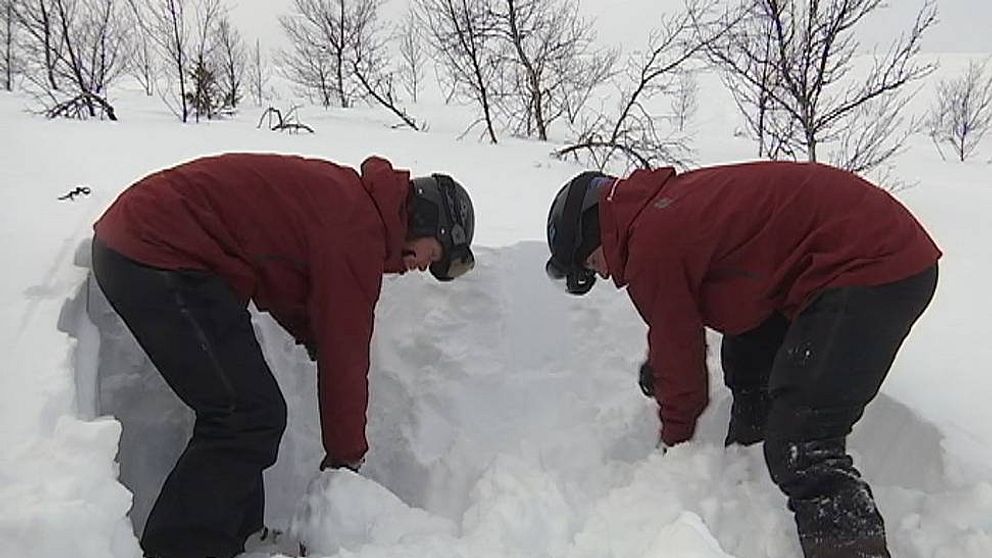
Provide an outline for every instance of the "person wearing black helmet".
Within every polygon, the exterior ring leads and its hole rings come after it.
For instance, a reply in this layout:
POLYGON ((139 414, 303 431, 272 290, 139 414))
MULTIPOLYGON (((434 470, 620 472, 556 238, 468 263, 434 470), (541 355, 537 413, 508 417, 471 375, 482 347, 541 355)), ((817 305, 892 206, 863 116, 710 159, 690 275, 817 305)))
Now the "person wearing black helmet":
POLYGON ((468 191, 444 173, 415 178, 378 157, 368 158, 358 171, 323 160, 271 154, 228 154, 191 161, 146 177, 123 192, 93 227, 92 270, 99 286, 171 388, 197 414, 192 439, 162 487, 145 525, 140 541, 146 556, 161 558, 197 556, 230 557, 242 552, 247 537, 262 528, 264 501, 262 471, 274 463, 286 422, 286 403, 258 346, 247 307, 249 301, 275 318, 317 362, 317 385, 324 457, 318 468, 359 468, 368 449, 365 431, 368 396, 369 343, 383 274, 428 270, 440 281, 451 281, 473 268, 474 209, 468 191))
POLYGON ((550 278, 564 281, 567 292, 582 296, 594 286, 597 274, 624 288, 648 327, 648 359, 641 367, 638 382, 643 393, 657 401, 661 423, 659 443, 667 447, 693 439, 697 419, 708 404, 708 375, 705 362, 705 327, 722 333, 721 359, 725 382, 734 397, 725 445, 763 443, 764 456, 772 479, 788 497, 806 558, 888 558, 884 524, 869 488, 846 451, 846 437, 878 391, 901 344, 934 295, 940 251, 918 221, 888 193, 849 172, 814 163, 760 162, 705 168, 678 175, 673 169, 638 170, 624 180, 586 171, 561 188, 548 213, 547 235, 551 256, 545 267, 550 278))

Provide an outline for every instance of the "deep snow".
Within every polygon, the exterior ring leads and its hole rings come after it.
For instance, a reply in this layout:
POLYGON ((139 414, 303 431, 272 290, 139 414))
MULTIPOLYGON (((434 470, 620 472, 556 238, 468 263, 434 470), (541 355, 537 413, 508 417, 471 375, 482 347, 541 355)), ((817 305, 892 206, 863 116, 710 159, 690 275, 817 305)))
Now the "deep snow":
MULTIPOLYGON (((654 407, 637 391, 635 370, 643 355, 645 329, 624 294, 603 283, 584 299, 569 297, 543 276, 546 205, 558 187, 581 167, 548 158, 549 145, 508 139, 496 147, 458 139, 465 114, 442 106, 423 106, 435 124, 427 134, 388 129, 389 117, 373 110, 304 110, 305 119, 319 129, 315 136, 288 136, 257 130, 254 109, 232 121, 180 127, 155 99, 121 93, 122 123, 44 121, 23 111, 27 98, 0 94, 4 132, 0 152, 0 224, 5 270, 0 276, 0 395, 0 557, 140 557, 133 527, 141 524, 156 487, 182 445, 189 418, 86 278, 89 225, 126 185, 148 172, 199 155, 239 149, 323 156, 351 165, 376 152, 417 173, 445 170, 470 187, 479 217, 477 270, 464 279, 443 286, 422 275, 387 278, 378 310, 371 371, 370 454, 360 476, 345 472, 316 473, 320 456, 312 362, 266 315, 255 323, 269 361, 290 403, 290 423, 277 464, 267 473, 268 523, 290 531, 282 545, 256 555, 293 551, 300 538, 314 556, 389 557, 785 557, 799 553, 791 518, 764 468, 760 448, 722 448, 728 403, 716 360, 710 357, 712 400, 695 441, 664 454, 656 450, 654 407), (93 192, 69 202, 55 199, 80 184, 93 192)), ((992 356, 983 321, 992 313, 992 298, 986 296, 992 226, 984 214, 992 204, 992 149, 988 146, 969 164, 944 163, 922 137, 897 162, 899 175, 916 186, 896 194, 921 218, 945 252, 937 296, 905 346, 880 394, 853 435, 851 445, 886 518, 894 556, 910 558, 982 558, 992 555, 992 377, 985 368, 992 356)), ((753 146, 732 134, 736 119, 729 103, 710 101, 698 115, 698 161, 709 164, 749 158, 753 146)))

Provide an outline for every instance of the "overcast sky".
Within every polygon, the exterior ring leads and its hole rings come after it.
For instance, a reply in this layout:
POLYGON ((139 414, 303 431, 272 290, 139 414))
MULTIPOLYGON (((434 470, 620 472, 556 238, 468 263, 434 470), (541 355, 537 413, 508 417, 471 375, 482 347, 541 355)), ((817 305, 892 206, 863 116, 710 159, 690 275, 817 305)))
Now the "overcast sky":
MULTIPOLYGON (((924 50, 928 52, 984 52, 992 54, 992 0, 937 0, 940 23, 925 36, 924 50)), ((582 11, 597 18, 601 40, 615 44, 632 37, 626 33, 618 40, 619 33, 629 27, 631 21, 642 22, 645 17, 653 17, 662 6, 671 9, 682 5, 682 0, 579 0, 582 11)), ((291 11, 293 0, 229 0, 233 17, 245 37, 253 43, 256 37, 271 45, 280 45, 283 40, 276 16, 291 11)), ((903 30, 910 26, 916 13, 923 4, 923 0, 889 0, 889 6, 879 10, 863 23, 860 31, 862 43, 866 45, 876 42, 887 45, 903 30)), ((391 20, 396 19, 409 4, 409 0, 388 0, 383 16, 391 20)), ((646 24, 638 23, 638 28, 647 29, 646 24)))

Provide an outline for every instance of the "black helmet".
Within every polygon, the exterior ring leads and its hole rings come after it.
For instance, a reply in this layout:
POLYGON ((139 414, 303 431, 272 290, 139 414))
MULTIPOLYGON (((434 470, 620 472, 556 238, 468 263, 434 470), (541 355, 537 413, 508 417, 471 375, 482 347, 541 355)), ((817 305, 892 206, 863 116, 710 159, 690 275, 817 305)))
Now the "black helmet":
POLYGON ((449 281, 471 270, 475 262, 470 246, 474 233, 474 211, 471 199, 466 190, 449 176, 442 174, 434 174, 427 177, 418 177, 411 181, 413 207, 409 232, 411 238, 434 237, 440 242, 443 251, 441 260, 430 265, 430 273, 440 281, 449 281))
POLYGON ((597 171, 586 171, 575 177, 558 192, 551 206, 547 223, 547 237, 551 256, 546 265, 546 274, 556 280, 566 279, 566 291, 578 295, 586 294, 596 282, 595 272, 585 267, 585 261, 600 243, 598 206, 599 198, 599 187, 607 176, 597 171))

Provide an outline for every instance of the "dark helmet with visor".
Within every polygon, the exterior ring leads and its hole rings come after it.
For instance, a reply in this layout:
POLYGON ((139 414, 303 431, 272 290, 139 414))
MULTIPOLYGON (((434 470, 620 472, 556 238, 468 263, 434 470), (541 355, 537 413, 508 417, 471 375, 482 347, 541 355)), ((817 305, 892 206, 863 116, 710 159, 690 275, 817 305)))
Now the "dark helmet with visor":
POLYGON ((600 244, 598 205, 601 185, 611 178, 599 172, 588 170, 575 177, 559 191, 551 206, 547 223, 547 237, 551 256, 546 265, 546 272, 551 279, 560 280, 564 278, 567 292, 577 295, 583 295, 591 289, 596 280, 595 272, 586 267, 585 260, 600 244))
POLYGON ((431 274, 440 281, 449 281, 464 274, 474 267, 475 261, 470 246, 474 233, 474 210, 470 196, 464 188, 449 176, 442 174, 434 174, 430 176, 416 178, 411 181, 412 199, 413 207, 409 232, 411 238, 434 237, 440 242, 442 249, 442 259, 429 265, 431 274))

